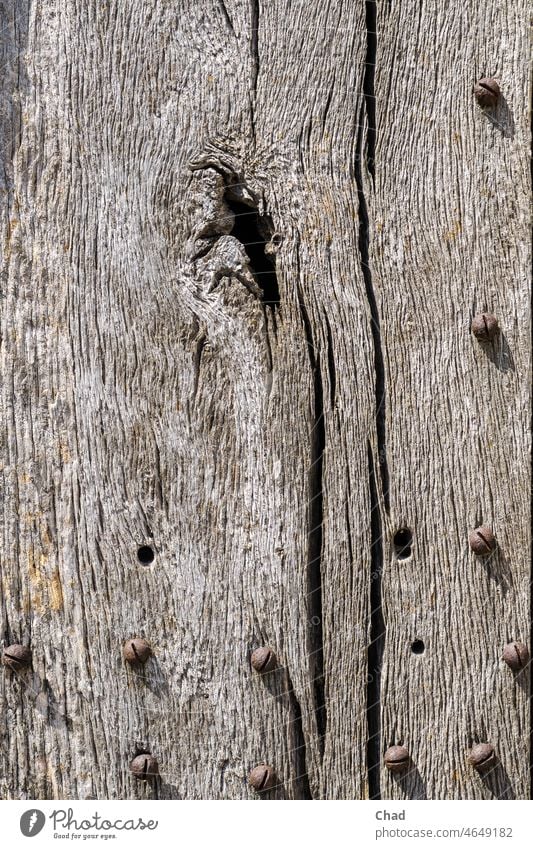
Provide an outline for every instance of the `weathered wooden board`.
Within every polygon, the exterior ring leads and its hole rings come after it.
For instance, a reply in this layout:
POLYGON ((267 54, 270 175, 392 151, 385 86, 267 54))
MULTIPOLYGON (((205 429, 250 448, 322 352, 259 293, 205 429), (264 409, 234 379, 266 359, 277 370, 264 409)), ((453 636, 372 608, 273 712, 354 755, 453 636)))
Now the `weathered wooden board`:
POLYGON ((529 643, 530 607, 528 404, 530 382, 529 269, 528 81, 523 60, 527 52, 526 9, 520 3, 458 4, 379 4, 375 89, 377 116, 375 176, 371 218, 372 265, 378 298, 385 365, 387 433, 391 510, 387 525, 389 537, 400 526, 412 529, 412 558, 398 561, 387 545, 382 600, 386 625, 382 696, 382 744, 401 738, 411 750, 417 768, 404 781, 384 780, 385 795, 427 798, 527 798, 529 794, 529 684, 522 675, 516 681, 501 659, 503 646, 513 638, 529 643), (473 775, 465 756, 472 742, 492 742, 502 763, 483 779, 473 775), (500 550, 485 564, 468 550, 468 531, 484 522, 494 527, 500 550), (504 95, 496 111, 485 113, 473 103, 472 86, 483 75, 498 78, 504 95), (485 310, 496 315, 503 331, 498 341, 482 347, 469 332, 472 316, 485 310), (423 655, 412 654, 411 643, 418 638, 426 644, 423 655))
POLYGON ((528 679, 514 679, 498 658, 508 638, 529 639, 527 410, 529 401, 526 2, 496 4, 483 18, 472 0, 457 4, 187 0, 103 3, 92 0, 2 3, 1 52, 2 404, 1 638, 33 647, 32 670, 0 677, 1 753, 0 792, 4 798, 255 798, 246 776, 256 762, 271 762, 279 778, 270 798, 526 798, 529 794, 528 679), (486 71, 500 78, 505 97, 494 122, 472 103, 471 84, 486 71), (485 567, 468 552, 467 531, 482 520, 493 524, 500 544, 498 556, 485 567), (498 348, 488 351, 472 341, 469 319, 481 308, 496 313, 504 330, 498 348), (471 741, 492 739, 502 762, 483 782, 465 763, 471 741), (384 747, 404 741, 413 756, 413 770, 394 781, 381 766, 384 747), (154 655, 140 671, 122 660, 122 642, 136 634, 150 641, 154 655), (149 785, 132 778, 128 762, 141 750, 157 756, 161 777, 149 785), (265 643, 275 648, 281 666, 263 677, 250 670, 250 651, 265 643), (398 560, 391 540, 402 526, 413 533, 412 557, 398 560), (139 561, 139 546, 153 549, 152 562, 139 561), (411 652, 415 639, 425 642, 422 655, 411 652))

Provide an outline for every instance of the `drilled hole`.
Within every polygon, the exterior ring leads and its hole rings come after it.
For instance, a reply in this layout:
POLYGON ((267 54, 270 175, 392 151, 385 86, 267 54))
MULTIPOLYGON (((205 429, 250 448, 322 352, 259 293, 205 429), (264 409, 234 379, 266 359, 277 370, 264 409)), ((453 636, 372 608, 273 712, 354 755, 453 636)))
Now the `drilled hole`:
POLYGON ((395 533, 393 540, 394 548, 397 559, 402 560, 411 556, 412 536, 410 529, 406 528, 402 528, 395 533))
POLYGON ((423 653, 425 649, 425 646, 423 641, 419 639, 415 639, 411 645, 411 649, 413 653, 419 655, 423 653))
POLYGON ((155 555, 152 547, 144 545, 139 547, 137 553, 138 558, 139 562, 144 565, 148 565, 152 563, 154 559, 155 555))

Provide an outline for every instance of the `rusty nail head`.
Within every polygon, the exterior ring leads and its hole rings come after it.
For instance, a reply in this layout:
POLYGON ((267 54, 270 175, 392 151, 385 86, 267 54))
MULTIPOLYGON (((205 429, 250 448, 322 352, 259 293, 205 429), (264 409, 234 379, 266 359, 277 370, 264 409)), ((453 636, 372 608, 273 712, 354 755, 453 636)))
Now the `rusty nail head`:
POLYGON ((529 651, 527 646, 523 643, 514 641, 506 645, 503 651, 503 659, 514 672, 519 672, 526 667, 529 661, 529 651))
POLYGON ((14 671, 19 671, 31 665, 32 656, 31 651, 29 648, 19 644, 14 644, 3 649, 3 660, 4 664, 14 671))
POLYGON ((493 768, 496 764, 497 760, 493 746, 489 743, 480 743, 473 746, 468 755, 468 761, 477 771, 481 773, 493 768))
POLYGON ((474 86, 474 94, 480 106, 490 108, 494 107, 497 103, 500 96, 500 87, 497 81, 493 78, 481 78, 474 86))
POLYGON ((389 771, 396 773, 402 772, 409 766, 410 760, 410 756, 408 751, 404 746, 394 745, 386 750, 384 757, 384 761, 385 765, 389 771))
POLYGON ((471 325, 471 331, 478 340, 483 341, 489 341, 495 338, 499 331, 499 325, 497 319, 492 314, 486 313, 481 313, 474 316, 471 325))
POLYGON ((123 649, 123 654, 126 661, 131 664, 134 665, 144 664, 148 659, 151 653, 150 645, 142 638, 133 638, 125 642, 123 649))
POLYGON ((158 775, 159 769, 157 760, 150 753, 145 753, 137 756, 130 762, 130 770, 135 778, 146 781, 158 775))
POLYGON ((254 650, 251 657, 251 666, 259 673, 264 673, 269 672, 276 668, 277 664, 277 659, 273 650, 269 646, 261 647, 254 650))
POLYGON ((249 784, 258 792, 263 792, 272 788, 276 783, 276 777, 274 769, 268 765, 263 763, 254 767, 249 774, 249 784))
POLYGON ((488 526, 480 526, 469 533, 469 544, 471 549, 476 555, 483 556, 489 555, 496 547, 496 540, 492 531, 488 526))

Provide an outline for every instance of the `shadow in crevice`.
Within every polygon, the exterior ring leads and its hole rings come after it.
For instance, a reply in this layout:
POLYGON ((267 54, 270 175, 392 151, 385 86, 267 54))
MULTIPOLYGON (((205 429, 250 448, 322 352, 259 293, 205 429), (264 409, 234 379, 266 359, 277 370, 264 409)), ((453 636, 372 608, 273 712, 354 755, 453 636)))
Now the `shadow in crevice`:
POLYGON ((302 721, 302 711, 288 669, 282 665, 271 671, 259 674, 260 683, 279 704, 289 708, 289 717, 287 725, 290 753, 293 790, 291 797, 287 795, 285 786, 281 781, 270 790, 262 792, 257 797, 261 799, 295 799, 308 800, 312 799, 308 777, 306 744, 302 721))
POLYGON ((320 754, 322 759, 327 725, 327 712, 325 700, 325 687, 323 653, 322 590, 323 511, 323 466, 326 444, 326 436, 324 412, 324 392, 320 351, 316 344, 308 311, 299 290, 298 298, 308 351, 309 361, 313 377, 313 413, 310 444, 310 454, 308 476, 308 531, 307 570, 308 590, 307 594, 308 606, 308 647, 309 670, 313 687, 314 708, 320 754))
POLYGON ((366 710, 368 733, 366 753, 369 791, 369 799, 376 800, 381 798, 380 780, 381 776, 381 670, 386 631, 382 605, 383 541, 382 521, 380 515, 376 473, 371 445, 367 443, 368 463, 369 501, 371 530, 371 553, 369 583, 370 613, 370 639, 367 652, 367 679, 366 710))
POLYGON ((290 707, 290 724, 291 728, 290 739, 292 767, 294 774, 292 781, 294 788, 293 794, 294 798, 308 800, 312 799, 308 776, 306 743, 303 728, 301 707, 288 670, 286 670, 286 684, 290 707))
POLYGON ((274 308, 278 307, 280 303, 280 296, 275 261, 266 249, 272 235, 271 223, 267 217, 260 215, 258 209, 237 201, 226 189, 225 200, 226 204, 234 214, 234 226, 230 234, 242 244, 250 261, 250 268, 258 285, 263 293, 263 303, 274 308))

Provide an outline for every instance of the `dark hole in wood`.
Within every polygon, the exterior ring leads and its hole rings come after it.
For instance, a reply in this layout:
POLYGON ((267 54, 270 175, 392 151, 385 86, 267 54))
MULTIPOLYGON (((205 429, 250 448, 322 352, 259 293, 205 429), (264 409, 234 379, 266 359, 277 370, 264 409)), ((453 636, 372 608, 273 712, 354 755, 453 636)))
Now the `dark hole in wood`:
POLYGON ((407 528, 402 528, 395 533, 393 540, 394 548, 396 556, 399 560, 405 559, 411 556, 412 536, 412 532, 407 528))
POLYGON ((139 547, 137 553, 138 558, 139 562, 144 565, 148 565, 152 563, 154 559, 155 555, 152 547, 144 545, 139 547))
POLYGON ((235 221, 231 235, 243 244, 250 261, 250 266, 257 282, 263 293, 263 303, 270 305, 274 308, 279 306, 280 300, 278 282, 275 268, 275 264, 265 250, 266 243, 270 241, 272 230, 264 216, 260 216, 257 210, 247 205, 226 197, 226 203, 235 215, 235 221))
POLYGON ((425 646, 423 641, 419 639, 415 639, 411 645, 411 649, 414 654, 421 654, 425 651, 425 646))

